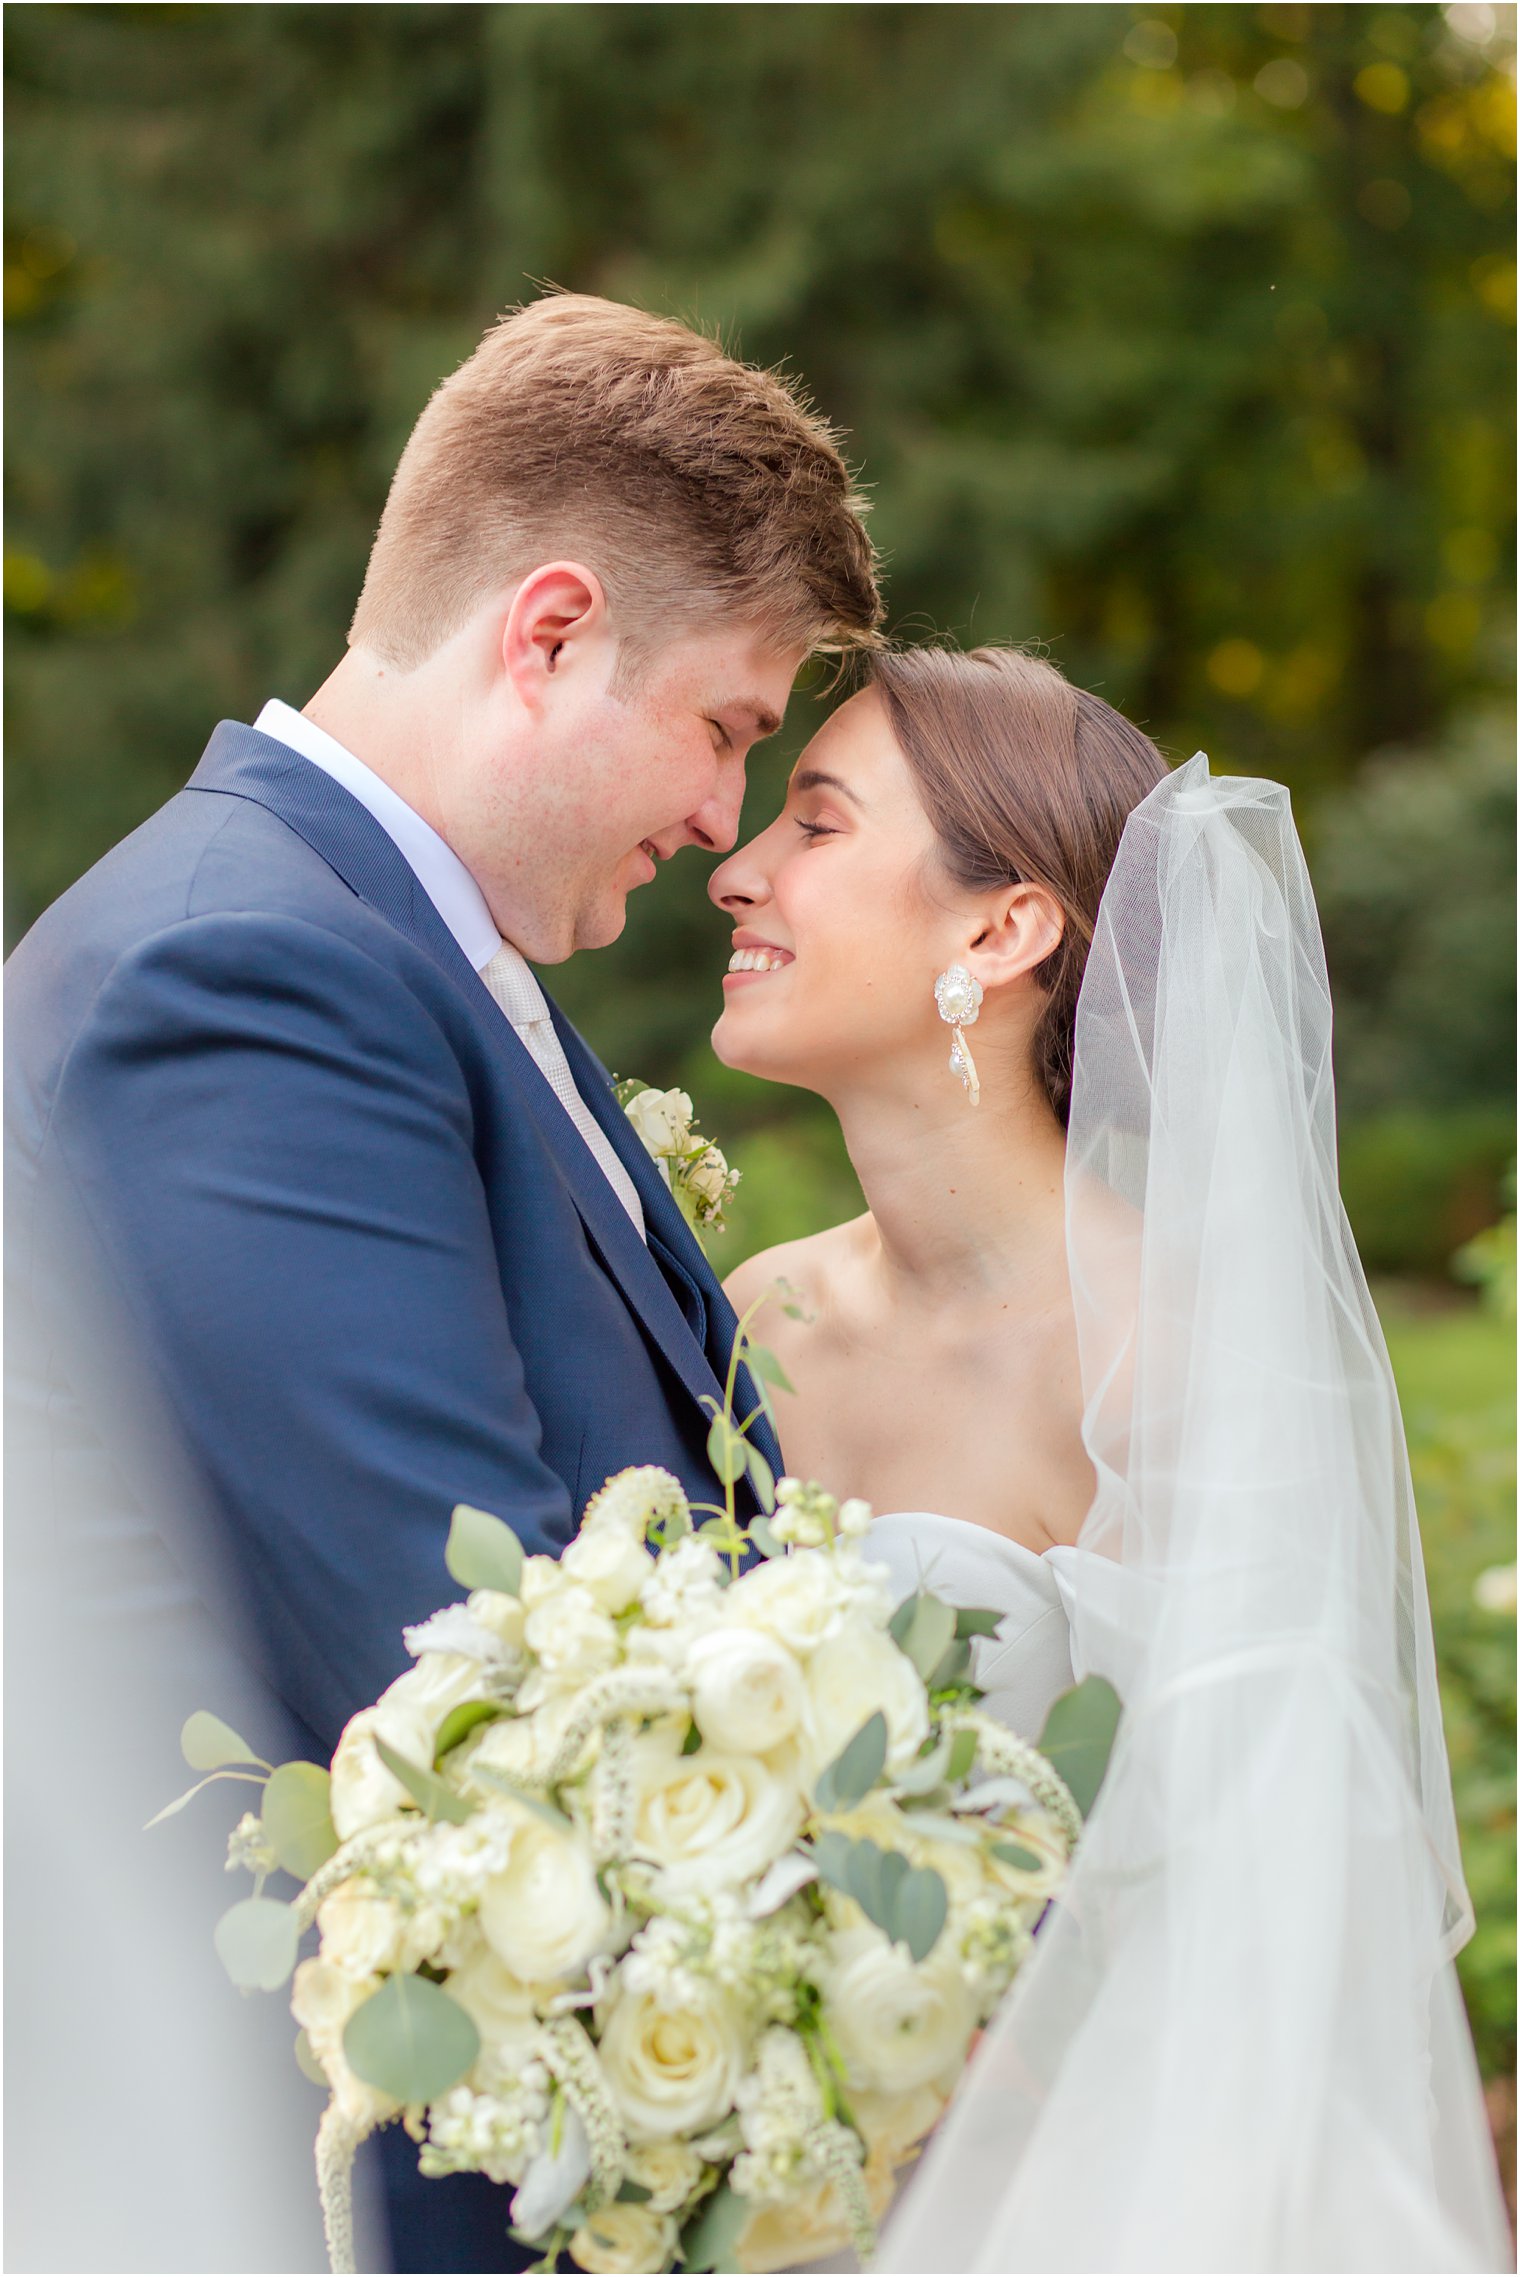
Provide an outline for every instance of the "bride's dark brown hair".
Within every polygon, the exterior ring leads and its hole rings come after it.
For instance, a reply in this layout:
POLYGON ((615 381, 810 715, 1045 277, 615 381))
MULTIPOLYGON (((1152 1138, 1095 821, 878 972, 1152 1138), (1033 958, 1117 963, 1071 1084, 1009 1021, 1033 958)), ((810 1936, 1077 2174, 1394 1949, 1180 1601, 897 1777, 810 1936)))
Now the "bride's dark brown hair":
POLYGON ((968 652, 925 646, 877 653, 869 662, 869 679, 885 700, 891 726, 939 843, 946 870, 957 885, 974 893, 1023 882, 1049 890, 1065 914, 1061 942, 1033 973, 1048 997, 1032 1042, 1036 1073, 1063 1127, 1068 1119, 1077 1000, 1101 900, 1128 814, 1169 771, 1151 739, 1101 699, 1072 685, 1052 663, 1017 649, 985 647, 968 652))

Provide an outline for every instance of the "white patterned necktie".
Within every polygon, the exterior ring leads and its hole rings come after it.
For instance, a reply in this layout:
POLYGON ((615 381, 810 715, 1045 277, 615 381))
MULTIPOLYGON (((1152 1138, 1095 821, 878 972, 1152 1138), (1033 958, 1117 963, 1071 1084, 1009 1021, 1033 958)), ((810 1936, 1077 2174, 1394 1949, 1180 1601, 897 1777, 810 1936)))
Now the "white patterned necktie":
POLYGON ((480 977, 571 1119, 642 1238, 647 1238, 642 1206, 631 1177, 578 1090, 540 985, 520 953, 506 943, 481 970, 480 977))

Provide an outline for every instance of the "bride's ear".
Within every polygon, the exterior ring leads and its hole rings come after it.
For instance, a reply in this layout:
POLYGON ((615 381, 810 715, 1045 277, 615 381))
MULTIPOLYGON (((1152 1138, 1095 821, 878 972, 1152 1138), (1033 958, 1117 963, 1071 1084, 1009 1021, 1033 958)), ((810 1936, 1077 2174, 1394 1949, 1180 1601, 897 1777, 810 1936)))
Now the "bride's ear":
POLYGON ((987 991, 1004 986, 1041 965, 1060 944, 1067 919, 1058 898, 1046 887, 1035 884, 1020 884, 1002 892, 987 910, 983 927, 968 947, 965 963, 987 991))

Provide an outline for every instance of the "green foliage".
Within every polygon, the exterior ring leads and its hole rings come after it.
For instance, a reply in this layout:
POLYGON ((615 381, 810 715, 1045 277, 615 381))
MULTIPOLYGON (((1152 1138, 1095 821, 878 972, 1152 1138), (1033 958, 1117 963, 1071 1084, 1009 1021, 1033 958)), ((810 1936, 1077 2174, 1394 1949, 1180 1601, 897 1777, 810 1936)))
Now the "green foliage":
POLYGON ((847 1811, 861 1801, 879 1779, 885 1762, 888 1734, 885 1716, 878 1710, 866 1720, 838 1756, 824 1768, 815 1782, 814 1799, 820 1811, 847 1811))
POLYGON ((1058 1697, 1051 1705, 1038 1744, 1039 1750, 1063 1778, 1083 1816, 1090 1813, 1102 1783, 1119 1726, 1122 1707, 1118 1693, 1104 1678, 1090 1676, 1058 1697))
POLYGON ((265 1832, 282 1868, 304 1884, 337 1850, 338 1840, 330 1815, 330 1776, 328 1770, 311 1762, 293 1761, 277 1767, 266 1782, 261 1812, 265 1832))
POLYGON ((198 1770, 211 1771, 234 1765, 257 1765, 263 1762, 233 1729, 219 1718, 206 1711, 195 1711, 185 1722, 181 1735, 181 1752, 187 1764, 198 1770))
POLYGON ((733 2190, 725 2180, 703 2204, 681 2235, 680 2266, 692 2272, 714 2272, 732 2268, 737 2241, 751 2215, 752 2204, 733 2190))
POLYGON ((1385 1292, 1381 1311, 1399 1384, 1410 1448, 1434 1625, 1443 1713, 1467 1875, 1478 1925, 1457 1963, 1485 2076, 1513 2075, 1516 2057, 1516 1656, 1514 1616, 1485 1610, 1473 1593, 1480 1574, 1515 1557, 1515 1336, 1512 1322, 1477 1309, 1416 1309, 1385 1292))
POLYGON ((1345 1129, 1340 1142, 1340 1187, 1361 1256, 1368 1272, 1444 1276, 1454 1251, 1495 1219, 1516 1141, 1513 1105, 1473 1105, 1453 1110, 1396 1109, 1345 1129))
POLYGON ((403 2104, 426 2104, 446 2093, 470 2068, 480 2051, 479 2033, 469 2014, 440 1986, 421 1976, 400 1973, 389 1978, 351 2017, 344 2031, 344 2055, 357 2077, 403 2104))
POLYGON ((463 1824, 471 1814, 472 1806, 466 1799, 458 1795, 433 1771, 414 1764, 375 1734, 373 1743, 383 1764, 430 1819, 441 1819, 454 1824, 463 1824))
POLYGON ((814 1838, 813 1853, 821 1877, 852 1898, 864 1914, 889 1938, 905 1943, 914 1962, 923 1962, 937 1941, 947 1916, 948 1900, 942 1877, 931 1868, 914 1868, 904 1853, 883 1849, 868 1838, 852 1839, 834 1830, 826 1830, 814 1838))
POLYGON ((214 1932, 215 1949, 234 1985, 243 1990, 275 1991, 288 1980, 295 1966, 300 1930, 292 1907, 264 1897, 251 1897, 234 1904, 220 1919, 214 1932))
POLYGON ((516 1533, 503 1519, 464 1504, 454 1507, 444 1560, 451 1575, 466 1590, 490 1589, 514 1596, 519 1593, 524 1555, 516 1533))

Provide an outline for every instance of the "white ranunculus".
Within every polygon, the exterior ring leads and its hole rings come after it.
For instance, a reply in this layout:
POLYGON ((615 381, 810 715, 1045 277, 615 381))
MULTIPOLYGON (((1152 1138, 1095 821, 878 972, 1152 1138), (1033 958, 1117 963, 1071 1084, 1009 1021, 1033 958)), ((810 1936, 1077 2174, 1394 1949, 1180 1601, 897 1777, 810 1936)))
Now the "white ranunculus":
POLYGON ((634 2273, 664 2270, 669 2266, 678 2242, 677 2226, 668 2214, 656 2211, 652 2204, 613 2201, 588 2218, 569 2240, 569 2255, 587 2273, 603 2273, 603 2277, 634 2277, 634 2273))
POLYGON ((565 1586, 530 1610, 524 1627, 527 1647, 537 1658, 543 1673, 555 1686, 581 1685, 612 1666, 617 1658, 617 1634, 610 1616, 603 1610, 590 1589, 568 1578, 565 1586))
POLYGON ((335 1831, 342 1842, 367 1828, 397 1817, 412 1798, 382 1762, 373 1743, 378 1735, 396 1753, 419 1767, 431 1768, 435 1726, 422 1705, 397 1694, 395 1686, 379 1703, 356 1714, 345 1727, 331 1763, 330 1810, 335 1831))
POLYGON ((627 2179, 649 2192, 649 2206, 657 2213, 676 2213, 684 2206, 703 2178, 706 2162, 688 2142, 669 2139, 630 2147, 625 2170, 627 2179))
POLYGON ((765 1561, 740 1577, 726 1592, 724 1619, 766 1631, 797 1655, 808 1655, 842 1628, 851 1598, 834 1557, 826 1554, 791 1554, 765 1561))
POLYGON ((522 1981, 536 1985, 575 1976, 607 1942, 613 1918, 597 1882, 590 1850, 579 1834, 562 1830, 523 1810, 506 1868, 487 1882, 480 1897, 479 1918, 484 1937, 506 1967, 522 1981))
POLYGON ((396 1967, 406 1929, 406 1917, 393 1900, 378 1893, 360 1878, 343 1882, 323 1902, 317 1913, 322 1959, 353 1975, 370 1978, 396 1967))
POLYGON ((585 1526, 564 1552, 561 1563, 569 1578, 586 1589, 602 1612, 611 1616, 622 1612, 637 1601, 654 1565, 640 1532, 611 1518, 585 1526))
POLYGON ((491 1589, 480 1589, 471 1593, 467 1601, 472 1617, 510 1648, 520 1648, 523 1643, 525 1610, 519 1597, 491 1589))
POLYGON ((646 1150, 654 1157, 682 1152, 690 1143, 694 1111, 692 1100, 683 1090, 658 1091, 648 1088, 630 1101, 625 1113, 646 1150))
POLYGON ((505 1966, 491 1947, 482 1940, 448 1976, 446 1990, 470 2016, 480 2035, 482 2050, 480 2062, 491 2073, 530 2061, 539 2026, 530 1989, 505 1966))
POLYGON ((832 1934, 825 1988, 827 2016, 852 2086, 898 2096, 943 2077, 963 2061, 977 2020, 973 1996, 952 1956, 943 1952, 915 1965, 904 1950, 867 1922, 832 1934))
POLYGON ((361 2132, 384 2124, 399 2107, 393 2100, 358 2078, 349 2067, 343 2047, 343 2034, 353 2013, 381 1987, 381 1977, 357 1977, 321 1958, 304 1960, 296 1969, 292 1986, 291 2013, 305 2032, 342 2115, 361 2132))
POLYGON ((929 1732, 929 1713, 925 1687, 914 1666, 887 1633, 857 1617, 849 1620, 813 1653, 806 1674, 810 1735, 818 1769, 825 1765, 872 1714, 881 1711, 888 1729, 887 1770, 890 1775, 906 1770, 929 1732))
POLYGON ((526 1612, 530 1612, 556 1595, 567 1584, 560 1560, 543 1554, 536 1554, 525 1559, 519 1581, 519 1599, 526 1612))
POLYGON ((716 1985, 702 1983, 684 2006, 666 2006, 656 1994, 618 1991, 605 2021, 599 2051, 603 2075, 632 2143, 690 2136, 715 2124, 730 2111, 745 2066, 746 2040, 741 2014, 731 1997, 716 1985))
POLYGON ((632 1765, 635 1799, 633 1853, 659 1866, 666 1895, 727 1890, 761 1873, 792 1844, 803 1823, 804 1807, 795 1774, 750 1757, 703 1746, 693 1755, 682 1755, 679 1738, 667 1728, 648 1731, 634 1743, 632 1765))
POLYGON ((683 1670, 692 1688, 693 1714, 706 1742, 720 1749, 760 1753, 789 1738, 801 1722, 807 1702, 800 1668, 793 1654, 774 1637, 763 1631, 725 1625, 716 1627, 693 1645, 683 1670))
MULTIPOLYGON (((452 1709, 468 1699, 483 1697, 483 1668, 479 1660, 463 1653, 424 1651, 404 1674, 397 1678, 381 1696, 379 1705, 399 1701, 425 1716, 433 1736, 452 1709)), ((429 1743, 422 1767, 432 1768, 433 1749, 429 1743)))

